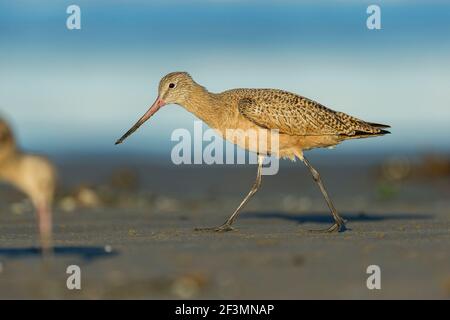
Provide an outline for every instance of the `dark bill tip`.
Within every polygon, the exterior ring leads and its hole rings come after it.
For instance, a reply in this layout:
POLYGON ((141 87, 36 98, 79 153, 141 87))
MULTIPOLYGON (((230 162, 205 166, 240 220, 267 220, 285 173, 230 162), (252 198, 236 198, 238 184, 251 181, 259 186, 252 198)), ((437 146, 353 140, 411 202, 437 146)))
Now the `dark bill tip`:
POLYGON ((164 102, 158 97, 147 112, 141 117, 133 127, 129 130, 119 139, 115 142, 115 146, 116 145, 120 144, 137 130, 142 125, 155 113, 164 105, 164 102))
POLYGON ((137 129, 146 121, 141 119, 129 130, 119 139, 115 142, 115 146, 116 145, 120 144, 137 130, 137 129))

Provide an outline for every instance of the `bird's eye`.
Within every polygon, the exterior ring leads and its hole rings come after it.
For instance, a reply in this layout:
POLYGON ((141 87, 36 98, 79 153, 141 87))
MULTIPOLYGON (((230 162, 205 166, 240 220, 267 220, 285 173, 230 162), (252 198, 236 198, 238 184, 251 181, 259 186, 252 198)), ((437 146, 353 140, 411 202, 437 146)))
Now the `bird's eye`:
POLYGON ((174 83, 170 83, 169 86, 169 88, 174 88, 175 86, 175 84, 174 83))

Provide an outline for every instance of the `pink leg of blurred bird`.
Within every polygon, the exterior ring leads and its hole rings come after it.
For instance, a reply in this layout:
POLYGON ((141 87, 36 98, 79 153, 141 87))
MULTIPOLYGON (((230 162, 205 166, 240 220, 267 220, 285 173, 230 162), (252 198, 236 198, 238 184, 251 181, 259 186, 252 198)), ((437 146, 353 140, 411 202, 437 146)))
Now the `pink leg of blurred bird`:
POLYGON ((40 202, 36 207, 37 212, 37 216, 39 228, 41 247, 43 251, 50 251, 52 247, 52 214, 50 206, 47 202, 40 202))

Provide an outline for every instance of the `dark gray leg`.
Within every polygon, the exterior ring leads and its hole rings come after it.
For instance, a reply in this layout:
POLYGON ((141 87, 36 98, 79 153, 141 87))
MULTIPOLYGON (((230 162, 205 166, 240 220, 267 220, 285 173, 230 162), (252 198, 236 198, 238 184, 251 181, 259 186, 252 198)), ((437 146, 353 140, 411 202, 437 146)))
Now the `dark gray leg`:
POLYGON ((258 155, 258 167, 256 180, 252 187, 250 191, 237 208, 233 213, 227 220, 225 223, 218 227, 208 228, 196 228, 195 231, 216 231, 218 232, 231 231, 235 229, 231 226, 237 218, 242 209, 248 202, 252 197, 258 190, 261 184, 262 177, 261 176, 261 171, 264 159, 264 156, 258 155))
POLYGON ((314 180, 318 185, 325 199, 333 217, 335 222, 330 228, 323 230, 312 230, 319 232, 332 232, 336 231, 339 232, 345 230, 345 222, 340 216, 334 206, 323 184, 318 172, 310 163, 304 156, 303 161, 310 171, 312 175, 314 180))

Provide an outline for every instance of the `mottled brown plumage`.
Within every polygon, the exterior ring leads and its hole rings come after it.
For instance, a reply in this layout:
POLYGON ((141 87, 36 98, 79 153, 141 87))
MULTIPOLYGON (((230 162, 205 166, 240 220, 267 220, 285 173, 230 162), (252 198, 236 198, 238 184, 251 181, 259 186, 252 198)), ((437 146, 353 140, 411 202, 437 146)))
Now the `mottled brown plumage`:
MULTIPOLYGON (((172 103, 179 104, 202 120, 226 139, 250 151, 256 152, 262 157, 268 154, 274 154, 280 157, 299 158, 306 164, 320 188, 335 219, 335 223, 328 231, 341 230, 344 226, 344 222, 337 213, 323 186, 318 173, 303 155, 304 150, 322 147, 330 147, 348 139, 372 137, 390 133, 384 129, 389 126, 364 121, 341 112, 334 111, 314 101, 296 94, 276 89, 236 89, 225 91, 221 93, 211 93, 202 86, 198 84, 185 72, 174 72, 163 77, 160 82, 158 98, 146 114, 121 138, 115 144, 121 143, 164 105, 172 103), (251 130, 257 133, 257 140, 270 135, 269 130, 279 130, 279 147, 275 150, 269 146, 263 147, 257 143, 251 143, 252 138, 245 135, 251 130), (227 130, 240 130, 245 133, 231 136, 227 135, 227 130)), ((232 224, 242 207, 258 189, 261 181, 260 169, 254 186, 248 195, 226 223, 215 230, 220 231, 230 230, 232 224)), ((259 169, 263 165, 260 160, 259 169)))
POLYGON ((238 108, 241 114, 258 125, 265 128, 275 128, 279 129, 281 133, 298 136, 309 136, 334 135, 347 136, 351 137, 360 134, 380 134, 381 130, 361 120, 340 112, 334 111, 310 99, 285 91, 273 89, 238 89, 227 92, 230 94, 236 94, 241 97, 238 101, 238 108))
MULTIPOLYGON (((343 113, 332 110, 310 99, 285 91, 274 89, 234 89, 218 94, 218 99, 224 109, 236 109, 239 113, 234 122, 226 122, 227 128, 250 128, 254 125, 259 128, 280 130, 280 156, 292 158, 297 155, 301 158, 302 151, 320 147, 330 147, 348 139, 363 138, 389 133, 382 129, 388 126, 369 123, 343 113), (246 119, 253 124, 246 123, 246 119)), ((218 125, 220 133, 220 128, 224 126, 218 125)), ((205 118, 207 124, 209 119, 205 118)))

